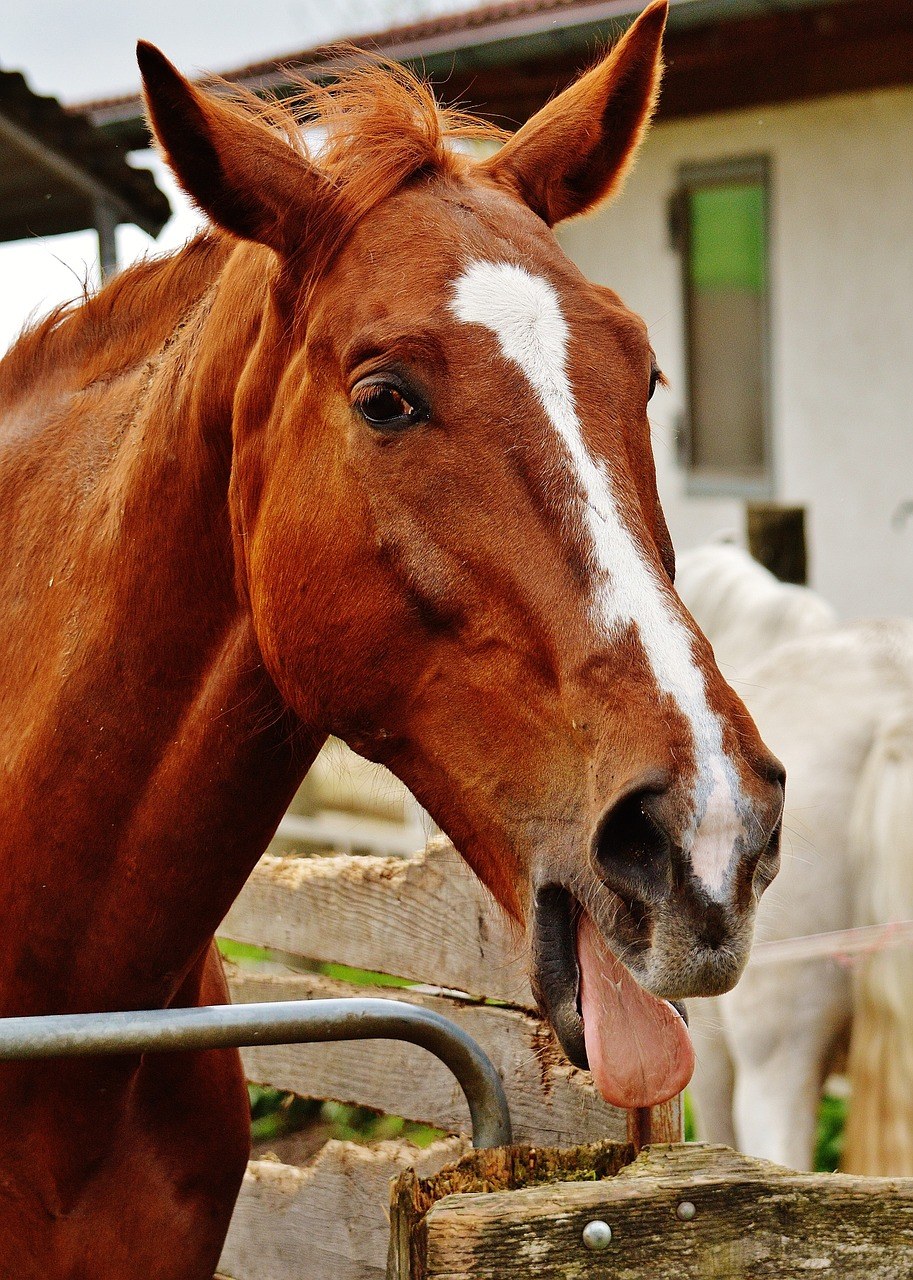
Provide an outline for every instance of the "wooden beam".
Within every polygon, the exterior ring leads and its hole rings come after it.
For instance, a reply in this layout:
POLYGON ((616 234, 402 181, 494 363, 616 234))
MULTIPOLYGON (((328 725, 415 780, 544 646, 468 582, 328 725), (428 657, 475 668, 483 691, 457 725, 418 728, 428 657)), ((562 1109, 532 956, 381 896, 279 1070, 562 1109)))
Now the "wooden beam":
POLYGON ((94 175, 28 132, 4 114, 0 113, 0 138, 72 188, 85 194, 91 201, 104 203, 120 221, 135 223, 152 235, 157 235, 159 227, 155 227, 125 199, 94 175))
POLYGON ((436 840, 423 855, 410 859, 334 855, 305 858, 264 856, 218 930, 223 937, 305 957, 380 972, 500 1000, 531 1009, 535 1007, 525 968, 523 939, 513 933, 491 897, 446 840, 436 840))
POLYGON ((667 48, 668 68, 660 105, 660 119, 810 99, 836 93, 851 92, 913 83, 913 7, 908 0, 848 0, 822 8, 773 12, 748 20, 677 32, 667 48))
MULTIPOLYGON (((635 1159, 633 1147, 610 1142, 597 1142, 570 1149, 550 1149, 542 1146, 502 1148, 467 1152, 459 1161, 430 1176, 423 1176, 414 1169, 403 1170, 390 1190, 390 1246, 386 1280, 419 1280, 426 1274, 427 1216, 438 1200, 480 1193, 490 1194, 537 1186, 583 1180, 592 1181, 610 1178, 635 1159)), ((509 1273, 525 1280, 539 1277, 538 1269, 532 1266, 521 1271, 514 1267, 509 1273)))
MULTIPOLYGON (((623 1140, 627 1134, 636 1145, 682 1137, 681 1100, 628 1117, 599 1100, 588 1074, 573 1070, 543 1022, 525 1015, 536 1010, 521 957, 524 948, 482 886, 446 840, 436 840, 418 857, 410 860, 333 855, 304 858, 264 856, 222 925, 222 936, 314 960, 342 964, 505 1002, 510 1008, 496 1012, 468 1002, 393 989, 388 994, 437 1007, 476 1037, 502 1071, 518 1140, 571 1144, 601 1136, 623 1140)), ((466 1127, 465 1104, 451 1076, 419 1050, 401 1046, 393 1056, 382 1042, 370 1045, 307 1046, 244 1050, 249 1077, 309 1096, 351 1101, 455 1131, 466 1127), (406 1074, 390 1064, 409 1062, 406 1074)), ((358 989, 305 975, 282 979, 236 975, 233 979, 235 1000, 314 998, 314 993, 357 995, 358 989)))
POLYGON ((841 1280, 894 1280, 909 1275, 913 1226, 913 1180, 800 1174, 717 1147, 690 1145, 652 1147, 606 1180, 567 1182, 485 1194, 451 1194, 437 1201, 424 1217, 421 1264, 410 1273, 415 1280, 500 1280, 509 1275, 535 1274, 537 1280, 574 1280, 596 1276, 680 1280, 681 1276, 763 1280, 806 1280, 811 1274, 839 1276, 841 1280), (594 1253, 584 1245, 583 1229, 594 1220, 607 1223, 613 1235, 604 1250, 594 1253))
POLYGON ((116 233, 119 220, 117 212, 111 205, 102 200, 96 200, 94 207, 95 228, 98 240, 100 275, 103 282, 115 274, 118 268, 116 233))
POLYGON ((638 1151, 649 1145, 657 1143, 674 1143, 684 1141, 684 1112, 682 1096, 680 1095, 663 1104, 650 1108, 639 1108, 626 1112, 627 1125, 626 1134, 628 1142, 638 1151))
MULTIPOLYGON (((452 1020, 480 1044, 501 1076, 509 1104, 515 1142, 571 1147, 599 1137, 625 1141, 627 1115, 602 1101, 589 1074, 570 1066, 546 1023, 519 1010, 473 1003, 429 990, 390 988, 361 988, 313 975, 256 974, 234 966, 228 969, 233 1002, 364 996, 399 999, 433 1010, 452 1020)), ((248 1079, 306 1096, 354 1103, 454 1132, 471 1132, 467 1106, 455 1079, 443 1065, 418 1047, 384 1041, 247 1048, 241 1051, 248 1079)))

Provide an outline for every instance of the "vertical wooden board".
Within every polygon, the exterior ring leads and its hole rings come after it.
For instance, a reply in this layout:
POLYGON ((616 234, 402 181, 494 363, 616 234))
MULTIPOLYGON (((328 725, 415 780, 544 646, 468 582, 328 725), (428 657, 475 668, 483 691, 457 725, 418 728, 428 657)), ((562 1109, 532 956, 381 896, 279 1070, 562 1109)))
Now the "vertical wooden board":
POLYGON ((841 1280, 902 1280, 913 1275, 913 1181, 799 1174, 719 1148, 692 1144, 649 1148, 612 1178, 597 1182, 560 1183, 515 1191, 447 1196, 432 1206, 425 1219, 426 1266, 418 1273, 425 1280, 501 1280, 508 1275, 533 1275, 539 1280, 680 1280, 684 1277, 712 1277, 724 1280, 807 1280, 810 1275, 832 1276, 841 1280), (586 1249, 582 1230, 594 1219, 608 1223, 613 1235, 607 1248, 597 1254, 586 1249), (679 1207, 687 1203, 694 1211, 683 1218, 679 1207))
POLYGON ((219 1265, 219 1274, 234 1280, 381 1280, 385 1276, 389 1234, 388 1204, 390 1180, 412 1165, 424 1176, 429 1176, 455 1159, 467 1148, 463 1139, 450 1138, 421 1151, 405 1143, 388 1142, 365 1148, 351 1143, 329 1142, 310 1165, 300 1169, 269 1160, 250 1161, 219 1265))
POLYGON ((447 840, 436 840, 418 857, 410 859, 334 855, 304 858, 264 856, 256 867, 218 932, 224 937, 306 957, 391 974, 531 1008, 535 1006, 526 974, 525 940, 515 935, 493 900, 447 840))
MULTIPOLYGON (((573 1146, 602 1139, 625 1140, 625 1114, 602 1101, 589 1074, 570 1066, 547 1024, 517 1009, 487 1006, 421 990, 355 987, 314 975, 257 975, 234 965, 228 969, 233 1000, 252 1001, 327 998, 361 995, 401 999, 444 1015, 473 1037, 490 1057, 503 1082, 510 1109, 515 1142, 552 1146, 573 1146)), ((454 1132, 469 1132, 469 1112, 458 1083, 446 1068, 422 1048, 389 1040, 315 1045, 253 1046, 242 1051, 247 1078, 307 1096, 354 1102, 454 1132)))
POLYGON ((647 1145, 661 1143, 679 1143, 684 1141, 684 1112, 682 1094, 653 1108, 639 1108, 626 1112, 627 1126, 627 1139, 638 1151, 647 1145))

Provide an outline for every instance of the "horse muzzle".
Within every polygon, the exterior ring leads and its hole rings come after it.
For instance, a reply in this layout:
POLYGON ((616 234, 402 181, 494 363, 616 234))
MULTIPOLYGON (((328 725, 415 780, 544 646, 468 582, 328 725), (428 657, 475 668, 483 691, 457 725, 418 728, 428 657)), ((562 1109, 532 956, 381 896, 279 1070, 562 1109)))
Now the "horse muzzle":
POLYGON ((776 870, 782 786, 770 790, 764 810, 771 824, 751 823, 760 838, 750 850, 734 838, 719 846, 725 856, 716 860, 724 873, 712 892, 695 873, 691 853, 682 849, 680 799, 658 774, 621 793, 594 828, 588 857, 577 867, 552 876, 541 866, 534 896, 532 930, 533 985, 540 1003, 572 1064, 590 1067, 603 1097, 618 1106, 653 1106, 685 1086, 693 1068, 693 1053, 678 1003, 686 998, 719 995, 735 985, 748 959, 757 900, 776 870))

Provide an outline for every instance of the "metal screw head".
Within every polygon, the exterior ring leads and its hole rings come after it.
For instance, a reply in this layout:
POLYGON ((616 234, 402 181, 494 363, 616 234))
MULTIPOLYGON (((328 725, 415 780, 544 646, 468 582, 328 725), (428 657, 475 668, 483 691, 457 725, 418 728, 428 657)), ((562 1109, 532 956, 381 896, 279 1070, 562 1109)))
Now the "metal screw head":
POLYGON ((677 1206, 676 1213, 679 1220, 686 1222, 693 1220, 696 1215, 696 1207, 691 1201, 683 1201, 677 1206))
POLYGON ((605 1221, 595 1220, 586 1224, 583 1230, 582 1237, 584 1245, 592 1251, 601 1251, 608 1247, 612 1239, 612 1229, 605 1221))

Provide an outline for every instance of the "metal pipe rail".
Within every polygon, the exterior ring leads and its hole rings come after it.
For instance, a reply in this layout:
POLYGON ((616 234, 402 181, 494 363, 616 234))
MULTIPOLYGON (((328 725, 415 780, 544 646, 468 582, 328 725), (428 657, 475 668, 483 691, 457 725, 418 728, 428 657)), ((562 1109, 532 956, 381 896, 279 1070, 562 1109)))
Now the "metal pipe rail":
POLYGON ((511 1145, 511 1121, 500 1077, 484 1052, 470 1036, 440 1014, 402 1001, 364 998, 309 1000, 140 1011, 0 1018, 0 1061, 180 1051, 249 1046, 391 1038, 416 1044, 438 1057, 455 1076, 469 1105, 475 1148, 511 1145))

